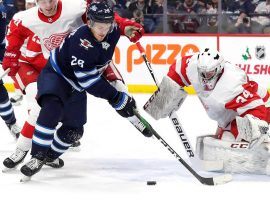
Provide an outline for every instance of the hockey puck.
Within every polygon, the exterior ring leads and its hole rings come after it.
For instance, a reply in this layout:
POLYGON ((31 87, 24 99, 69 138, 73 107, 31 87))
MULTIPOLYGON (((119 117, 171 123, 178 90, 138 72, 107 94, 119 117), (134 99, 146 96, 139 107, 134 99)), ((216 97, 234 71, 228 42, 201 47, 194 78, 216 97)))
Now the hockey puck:
POLYGON ((156 181, 147 181, 147 185, 156 185, 156 181))

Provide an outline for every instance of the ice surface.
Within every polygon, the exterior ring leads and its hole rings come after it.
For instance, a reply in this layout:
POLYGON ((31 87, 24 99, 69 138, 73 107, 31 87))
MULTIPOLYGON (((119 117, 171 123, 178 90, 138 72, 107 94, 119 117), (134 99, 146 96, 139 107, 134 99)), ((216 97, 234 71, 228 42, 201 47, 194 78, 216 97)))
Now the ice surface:
MULTIPOLYGON (((80 152, 67 152, 63 157, 66 165, 61 169, 52 169, 46 166, 28 183, 20 183, 21 176, 19 169, 5 173, 0 172, 0 200, 11 199, 43 200, 54 199, 69 200, 73 199, 80 200, 88 199, 95 200, 101 199, 108 200, 116 199, 135 200, 143 200, 147 199, 151 200, 192 199, 249 199, 258 198, 258 195, 268 197, 270 176, 234 175, 234 180, 224 185, 214 186, 205 186, 198 182, 155 138, 146 138, 131 125, 127 120, 120 117, 109 105, 106 101, 88 96, 88 122, 85 127, 85 131, 80 152), (148 186, 146 181, 157 181, 156 186, 148 186)), ((195 146, 196 136, 215 132, 216 124, 208 118, 196 96, 188 96, 182 107, 177 113, 191 142, 195 146)), ((186 154, 168 118, 157 121, 152 120, 141 108, 150 95, 134 95, 141 113, 152 125, 157 131, 183 158, 187 159, 186 154)), ((2 164, 3 159, 11 154, 15 147, 15 142, 2 121, 1 122, 0 159, 2 164)), ((20 107, 14 107, 20 126, 27 115, 25 101, 20 107)), ((219 174, 200 172, 203 176, 215 176, 219 174)))

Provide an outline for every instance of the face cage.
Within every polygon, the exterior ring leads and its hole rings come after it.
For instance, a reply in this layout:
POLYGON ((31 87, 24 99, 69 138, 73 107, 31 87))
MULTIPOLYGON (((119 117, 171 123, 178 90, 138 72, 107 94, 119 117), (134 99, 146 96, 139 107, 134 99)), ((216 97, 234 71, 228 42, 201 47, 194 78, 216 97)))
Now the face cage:
POLYGON ((217 67, 215 70, 208 72, 202 72, 198 71, 199 79, 200 83, 204 89, 205 91, 209 91, 213 90, 216 84, 220 74, 220 72, 218 72, 217 67))

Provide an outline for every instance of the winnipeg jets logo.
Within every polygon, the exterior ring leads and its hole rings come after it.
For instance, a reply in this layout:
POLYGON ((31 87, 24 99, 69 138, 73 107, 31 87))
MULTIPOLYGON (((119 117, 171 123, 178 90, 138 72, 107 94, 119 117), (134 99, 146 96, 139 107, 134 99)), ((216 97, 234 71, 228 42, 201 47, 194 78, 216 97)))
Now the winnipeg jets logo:
POLYGON ((110 47, 110 44, 106 42, 102 42, 102 48, 106 50, 110 47))
POLYGON ((94 47, 90 44, 92 43, 85 39, 80 39, 81 43, 80 46, 85 48, 87 51, 89 47, 93 48, 94 47))

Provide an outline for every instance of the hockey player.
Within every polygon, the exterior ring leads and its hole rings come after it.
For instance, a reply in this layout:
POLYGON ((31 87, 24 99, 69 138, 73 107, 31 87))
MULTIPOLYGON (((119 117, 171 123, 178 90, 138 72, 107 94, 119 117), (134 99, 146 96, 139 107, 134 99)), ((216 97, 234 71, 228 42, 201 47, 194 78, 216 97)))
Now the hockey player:
MULTIPOLYGON (((20 129, 16 123, 16 120, 12 105, 11 104, 7 91, 1 78, 0 83, 0 115, 3 120, 4 120, 12 135, 16 138, 18 138, 20 133, 20 129)), ((4 6, 3 5, 1 0, 0 3, 0 54, 4 53, 2 52, 5 46, 3 42, 5 37, 6 27, 6 14, 4 6)), ((0 64, 2 61, 2 55, 0 55, 0 64)))
POLYGON ((270 118, 270 109, 265 105, 269 100, 269 94, 267 90, 254 81, 250 80, 246 73, 235 65, 225 61, 220 53, 206 48, 205 50, 192 56, 183 57, 171 66, 167 75, 163 79, 158 91, 152 101, 145 105, 147 112, 156 119, 168 116, 173 111, 177 110, 180 102, 184 100, 186 95, 182 87, 191 85, 193 86, 209 117, 217 122, 219 127, 217 135, 212 137, 199 137, 197 146, 202 148, 197 149, 202 159, 215 161, 219 162, 223 161, 223 170, 229 172, 243 172, 267 174, 267 163, 270 157, 269 150, 269 131, 268 133, 270 118))
MULTIPOLYGON (((20 50, 20 56, 18 60, 18 71, 13 79, 17 88, 21 90, 25 94, 27 102, 28 118, 25 123, 21 131, 21 135, 17 142, 15 151, 12 155, 5 159, 3 163, 6 168, 13 168, 23 160, 31 146, 31 141, 34 129, 35 124, 40 108, 35 99, 37 91, 36 86, 37 77, 44 66, 46 65, 47 61, 44 57, 41 48, 39 39, 37 35, 31 34, 25 41, 23 45, 20 50)), ((35 0, 26 0, 26 8, 29 9, 36 6, 35 0)))
MULTIPOLYGON (((23 64, 28 66, 21 70, 18 64, 18 59, 20 55, 20 49, 24 41, 28 38, 33 38, 32 44, 34 44, 39 38, 43 55, 46 60, 49 55, 49 51, 59 46, 68 33, 84 24, 85 19, 86 3, 84 0, 64 0, 60 1, 56 0, 37 0, 37 7, 16 14, 12 19, 7 37, 9 44, 6 51, 3 66, 4 69, 11 68, 10 76, 16 76, 15 80, 26 91, 25 87, 30 83, 28 92, 31 97, 32 104, 29 119, 23 127, 22 136, 18 142, 16 150, 11 156, 4 161, 4 165, 9 168, 12 168, 22 162, 28 151, 31 147, 31 141, 33 134, 38 111, 37 107, 33 101, 35 101, 36 88, 33 83, 36 79, 42 67, 44 67, 42 59, 31 58, 27 62, 35 66, 35 70, 29 70, 34 73, 28 73, 29 68, 29 64, 23 64)), ((140 31, 143 31, 140 25, 129 20, 123 19, 116 15, 117 23, 121 24, 122 30, 122 34, 131 33, 126 35, 134 42, 141 37, 140 31)), ((38 51, 37 47, 31 48, 30 47, 29 56, 37 55, 38 51)), ((110 64, 110 72, 116 73, 116 69, 111 69, 114 66, 110 64)))
POLYGON ((52 51, 50 55, 49 61, 41 73, 38 80, 38 101, 41 106, 41 110, 37 122, 33 139, 31 154, 32 156, 31 160, 21 167, 21 171, 25 176, 30 177, 39 171, 45 162, 48 154, 54 158, 58 158, 74 141, 82 136, 83 132, 83 125, 86 121, 86 92, 97 97, 108 100, 111 105, 122 117, 127 118, 147 136, 151 136, 146 127, 142 127, 139 120, 134 114, 136 107, 135 101, 132 97, 128 95, 124 83, 120 81, 121 77, 115 77, 114 81, 109 83, 107 74, 105 72, 111 62, 115 47, 120 37, 121 27, 115 24, 113 12, 107 4, 103 3, 92 3, 87 13, 88 20, 87 24, 72 32, 64 41, 61 46, 52 51), (63 123, 62 127, 54 134, 55 128, 59 121, 63 123), (49 147, 56 151, 50 152, 49 147))
MULTIPOLYGON (((23 99, 23 95, 22 90, 23 90, 19 85, 17 81, 14 83, 15 89, 15 95, 13 95, 10 99, 11 102, 13 106, 17 106, 22 104, 21 103, 23 99)), ((27 50, 28 52, 29 53, 25 52, 22 52, 22 48, 23 48, 23 51, 27 48, 27 46, 25 47, 23 46, 21 49, 22 54, 27 53, 27 55, 21 55, 19 60, 20 61, 22 57, 22 62, 24 62, 28 63, 27 60, 25 62, 25 58, 27 58, 27 56, 30 56, 30 58, 37 57, 35 56, 40 57, 42 54, 40 47, 40 43, 38 43, 38 48, 39 52, 38 53, 36 52, 32 55, 30 54, 31 50, 27 50)), ((26 10, 36 6, 36 4, 35 0, 26 0, 25 2, 25 6, 26 10)), ((28 46, 31 46, 31 40, 34 38, 30 38, 24 43, 26 46, 27 44, 28 40, 30 44, 28 44, 28 46)), ((36 44, 34 43, 36 43, 33 39, 32 43, 36 44)), ((40 65, 46 63, 41 62, 40 65)), ((20 68, 21 68, 20 62, 19 61, 20 68)))

